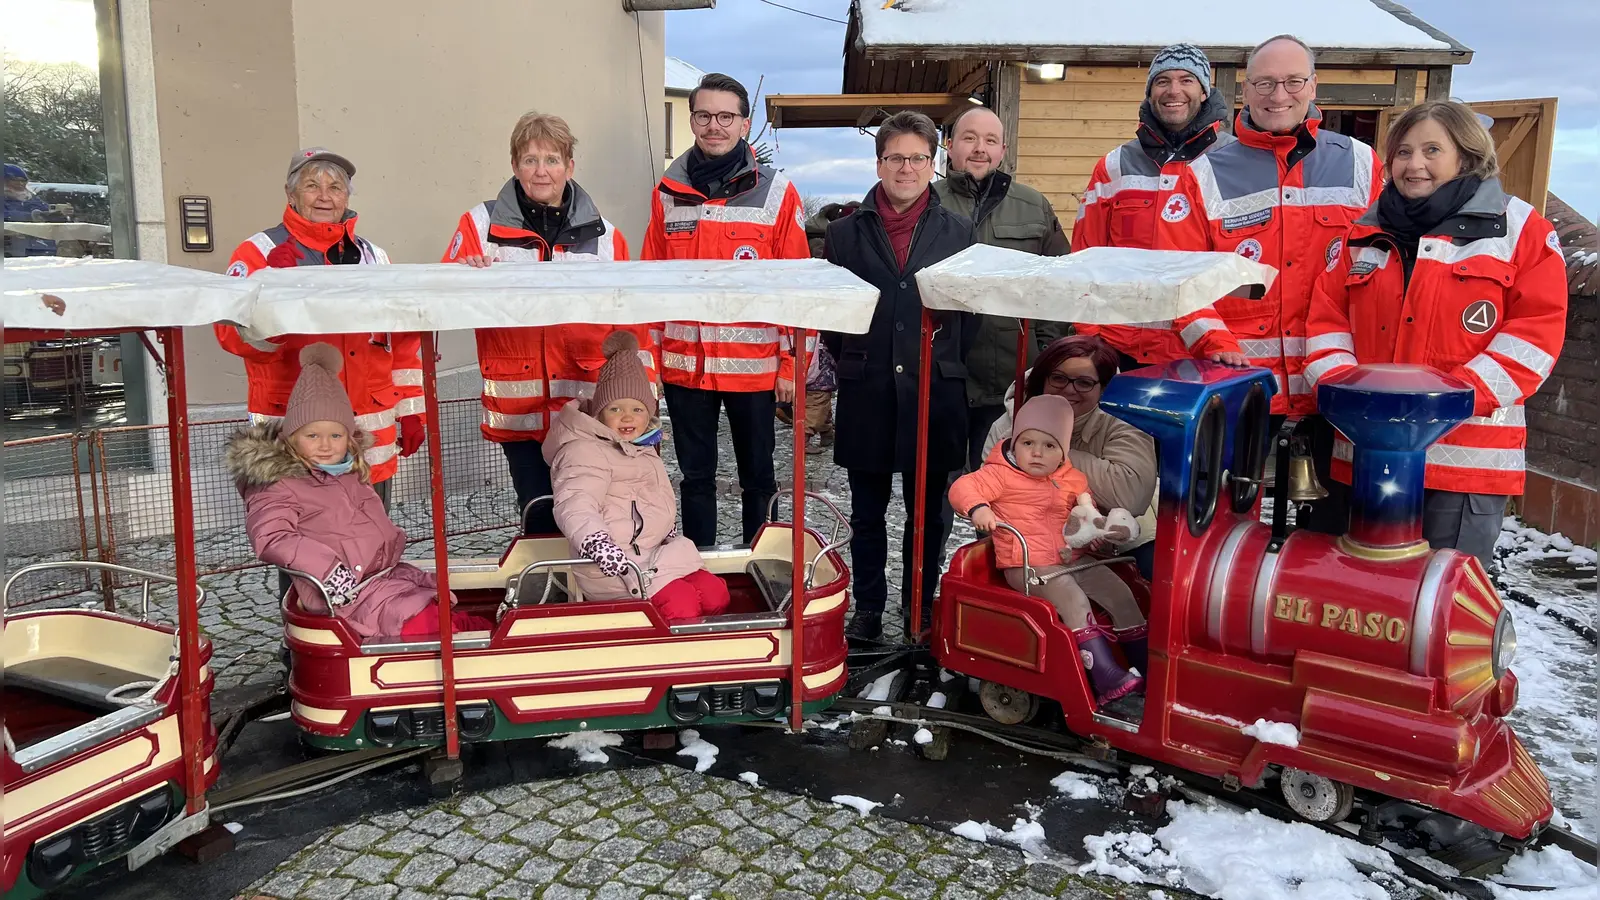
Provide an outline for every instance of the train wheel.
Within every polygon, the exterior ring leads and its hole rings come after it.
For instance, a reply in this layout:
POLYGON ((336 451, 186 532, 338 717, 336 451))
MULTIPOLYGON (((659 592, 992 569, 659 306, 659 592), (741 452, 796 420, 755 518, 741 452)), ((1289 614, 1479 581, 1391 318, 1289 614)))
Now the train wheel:
POLYGON ((979 692, 979 699, 986 713, 997 722, 1008 725, 1017 725, 1029 721, 1037 714, 1039 707, 1038 697, 1028 692, 1013 688, 991 681, 984 681, 979 692))
POLYGON ((1280 786, 1285 800, 1297 815, 1310 822, 1333 823, 1342 821, 1352 813, 1354 796, 1353 786, 1293 768, 1283 768, 1280 777, 1280 786))

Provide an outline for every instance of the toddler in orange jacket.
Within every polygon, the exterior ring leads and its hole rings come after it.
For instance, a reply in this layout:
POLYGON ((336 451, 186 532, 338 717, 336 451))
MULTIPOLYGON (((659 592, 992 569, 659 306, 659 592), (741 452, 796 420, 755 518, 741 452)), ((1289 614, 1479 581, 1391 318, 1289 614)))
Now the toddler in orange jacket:
MULTIPOLYGON (((1142 687, 1145 656, 1144 620, 1129 588, 1106 567, 1094 567, 1072 574, 1058 574, 1079 555, 1084 539, 1100 524, 1085 475, 1072 465, 1069 453, 1073 422, 1071 403, 1062 397, 1046 394, 1029 399, 1016 415, 1010 439, 997 445, 981 468, 956 480, 948 492, 951 505, 981 532, 993 532, 995 562, 1012 588, 1031 592, 1048 600, 1071 630, 1101 706, 1142 687), (1137 634, 1123 649, 1140 674, 1121 667, 1111 652, 1108 631, 1093 620, 1089 595, 1111 615, 1117 631, 1137 634), (1028 551, 1027 565, 1037 578, 1048 578, 1044 584, 1028 585, 1021 546, 1012 532, 994 529, 1001 521, 1020 531, 1028 551)), ((1132 521, 1125 511, 1112 510, 1108 522, 1132 521)))

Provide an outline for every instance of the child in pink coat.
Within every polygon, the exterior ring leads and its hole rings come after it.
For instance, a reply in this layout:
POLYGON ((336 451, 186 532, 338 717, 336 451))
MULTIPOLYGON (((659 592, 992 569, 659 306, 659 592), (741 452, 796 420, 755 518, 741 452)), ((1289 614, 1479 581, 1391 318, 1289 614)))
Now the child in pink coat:
POLYGON ((605 361, 590 400, 570 402, 554 419, 542 451, 552 471, 555 521, 576 554, 595 562, 595 567, 576 566, 572 573, 586 600, 649 599, 669 623, 722 613, 731 602, 727 585, 704 567, 699 551, 676 527, 678 502, 660 455, 661 430, 657 404, 648 374, 637 356, 638 341, 630 332, 616 331, 601 345, 605 361))
MULTIPOLYGON (((258 425, 238 431, 225 452, 225 464, 235 478, 246 504, 246 529, 257 557, 267 563, 316 575, 326 587, 333 612, 361 638, 435 638, 438 634, 437 586, 433 575, 401 561, 406 542, 405 533, 388 518, 382 502, 369 483, 369 469, 361 453, 371 438, 357 430, 352 406, 337 376, 343 359, 333 346, 318 342, 300 351, 301 370, 281 423, 258 425)), ((302 579, 295 579, 294 596, 304 610, 328 612, 323 596, 302 579)), ((465 613, 452 612, 453 631, 489 630, 494 622, 465 613)))
MULTIPOLYGON (((1086 515, 1098 517, 1098 511, 1088 499, 1088 478, 1072 465, 1066 449, 1070 446, 1074 417, 1070 402, 1059 396, 1044 393, 1027 401, 1016 415, 1010 439, 996 446, 981 469, 958 478, 948 491, 952 509, 971 520, 976 530, 993 533, 995 562, 1011 588, 1022 591, 1026 583, 1021 546, 1009 530, 994 531, 1001 521, 1021 532, 1029 553, 1028 566, 1038 576, 1055 576, 1043 585, 1027 585, 1029 592, 1050 602, 1073 634, 1098 701, 1103 705, 1140 689, 1144 678, 1122 667, 1110 652, 1108 634, 1091 616, 1090 595, 1111 613, 1117 628, 1132 628, 1145 622, 1129 588, 1109 569, 1094 566, 1071 574, 1058 574, 1079 556, 1075 536, 1081 531, 1094 531, 1094 523, 1081 521, 1086 515)), ((1129 651, 1130 662, 1141 667, 1146 663, 1129 651)))

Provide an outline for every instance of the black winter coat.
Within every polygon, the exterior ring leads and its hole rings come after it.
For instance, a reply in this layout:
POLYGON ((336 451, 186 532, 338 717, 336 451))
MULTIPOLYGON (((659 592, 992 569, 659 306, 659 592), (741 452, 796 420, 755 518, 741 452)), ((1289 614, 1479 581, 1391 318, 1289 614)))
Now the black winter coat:
MULTIPOLYGON (((914 273, 970 246, 972 227, 967 219, 943 207, 934 193, 916 226, 905 270, 900 270, 877 207, 878 190, 874 186, 855 213, 830 223, 826 233, 826 258, 878 288, 881 294, 867 335, 828 334, 824 337, 838 365, 835 460, 840 467, 873 472, 914 472, 916 457, 916 425, 922 307, 914 273)), ((963 468, 966 458, 967 416, 965 359, 977 335, 977 318, 969 313, 937 313, 930 398, 929 472, 949 472, 963 468)))

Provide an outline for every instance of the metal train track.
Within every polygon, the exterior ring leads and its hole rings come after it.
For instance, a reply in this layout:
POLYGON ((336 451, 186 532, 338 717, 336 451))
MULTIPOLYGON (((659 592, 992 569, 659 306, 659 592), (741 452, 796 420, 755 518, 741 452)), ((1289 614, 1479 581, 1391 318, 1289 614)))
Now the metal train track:
MULTIPOLYGON (((1030 726, 1000 724, 987 717, 903 702, 840 698, 832 705, 835 710, 852 713, 855 717, 893 724, 940 726, 973 733, 1025 752, 1034 752, 1070 762, 1076 758, 1129 771, 1133 765, 1146 766, 1174 778, 1187 789, 1220 803, 1250 809, 1286 822, 1302 822, 1339 837, 1372 843, 1334 824, 1307 822, 1285 804, 1263 791, 1239 788, 1232 789, 1215 779, 1083 740, 1068 733, 1030 726), (886 706, 891 712, 886 716, 878 712, 886 706)), ((1487 882, 1473 877, 1444 875, 1395 850, 1380 846, 1401 873, 1418 885, 1446 894, 1458 894, 1471 900, 1494 900, 1487 882)), ((1559 846, 1592 865, 1596 860, 1596 843, 1565 828, 1548 827, 1530 844, 1530 848, 1547 845, 1559 846)), ((1540 891, 1544 887, 1506 884, 1507 888, 1540 891)))

